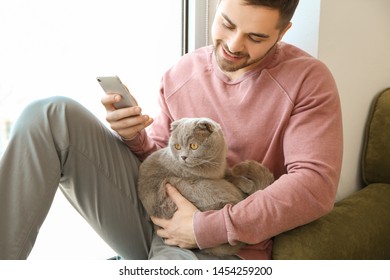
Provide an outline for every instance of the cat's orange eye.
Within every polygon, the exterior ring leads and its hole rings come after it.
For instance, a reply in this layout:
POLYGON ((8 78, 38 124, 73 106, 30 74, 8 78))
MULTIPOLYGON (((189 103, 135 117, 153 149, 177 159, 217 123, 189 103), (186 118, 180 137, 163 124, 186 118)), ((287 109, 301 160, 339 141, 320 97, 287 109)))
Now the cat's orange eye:
POLYGON ((175 144, 175 148, 176 150, 180 150, 181 149, 181 145, 179 144, 175 144))
POLYGON ((195 143, 191 143, 190 146, 191 149, 194 150, 198 149, 199 145, 195 143))

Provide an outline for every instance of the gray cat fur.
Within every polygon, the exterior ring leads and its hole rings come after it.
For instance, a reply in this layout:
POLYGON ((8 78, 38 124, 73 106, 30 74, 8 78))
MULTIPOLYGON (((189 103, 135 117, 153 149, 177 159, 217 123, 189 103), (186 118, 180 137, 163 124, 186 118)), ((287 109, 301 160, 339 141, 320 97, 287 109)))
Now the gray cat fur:
MULTIPOLYGON (((204 118, 184 118, 172 123, 171 128, 171 134, 168 146, 153 153, 141 164, 139 173, 138 192, 141 201, 149 216, 154 216, 167 219, 171 218, 176 210, 176 206, 166 193, 164 185, 168 182, 177 188, 179 192, 196 206, 200 211, 217 210, 222 208, 229 203, 234 205, 249 195, 270 185, 274 180, 273 176, 267 168, 255 161, 245 161, 236 165, 231 169, 227 168, 226 157, 227 147, 222 130, 219 124, 210 119, 204 118), (189 144, 196 144, 198 149, 191 149, 189 144), (180 144, 180 150, 175 148, 175 144, 180 144)), ((224 244, 220 246, 202 250, 206 253, 219 256, 236 254, 243 244, 240 243, 236 245, 224 244)))

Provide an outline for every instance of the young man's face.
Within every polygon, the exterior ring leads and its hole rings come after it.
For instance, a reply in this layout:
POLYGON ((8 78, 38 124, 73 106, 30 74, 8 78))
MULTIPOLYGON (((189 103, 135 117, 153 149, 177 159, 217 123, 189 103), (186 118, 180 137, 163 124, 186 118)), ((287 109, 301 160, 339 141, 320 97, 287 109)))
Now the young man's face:
POLYGON ((221 0, 219 4, 213 24, 212 29, 213 44, 214 44, 217 61, 222 71, 232 77, 236 77, 256 66, 283 36, 291 24, 283 31, 277 28, 279 20, 279 11, 262 6, 244 5, 243 0, 221 0))

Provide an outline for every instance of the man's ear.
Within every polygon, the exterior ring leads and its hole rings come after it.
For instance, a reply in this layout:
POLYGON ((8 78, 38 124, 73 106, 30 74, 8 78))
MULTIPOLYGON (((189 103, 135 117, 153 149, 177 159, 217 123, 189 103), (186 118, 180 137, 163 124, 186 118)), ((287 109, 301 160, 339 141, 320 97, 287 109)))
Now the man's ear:
POLYGON ((285 29, 280 32, 278 41, 281 41, 284 36, 289 29, 291 28, 292 24, 292 22, 290 22, 286 27, 285 29))

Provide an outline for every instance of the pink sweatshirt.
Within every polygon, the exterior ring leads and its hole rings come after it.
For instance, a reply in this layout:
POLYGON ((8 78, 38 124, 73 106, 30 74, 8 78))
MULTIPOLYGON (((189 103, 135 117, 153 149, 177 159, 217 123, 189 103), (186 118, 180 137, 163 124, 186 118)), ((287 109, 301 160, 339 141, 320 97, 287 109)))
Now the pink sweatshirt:
POLYGON ((161 111, 148 131, 143 131, 133 140, 125 143, 142 159, 158 148, 166 146, 168 142, 170 122, 183 117, 208 117, 220 123, 228 143, 228 160, 229 166, 247 159, 257 160, 267 166, 275 174, 276 181, 264 190, 257 192, 235 206, 227 205, 219 211, 196 212, 193 219, 195 235, 199 248, 208 248, 224 243, 235 244, 238 240, 249 244, 238 255, 245 259, 271 259, 272 237, 283 232, 312 221, 324 215, 332 209, 339 180, 342 157, 342 123, 339 96, 333 77, 325 65, 301 50, 285 43, 279 43, 278 47, 266 57, 258 67, 246 73, 236 80, 230 81, 219 68, 216 62, 212 47, 205 47, 185 56, 163 76, 160 93, 161 111))

